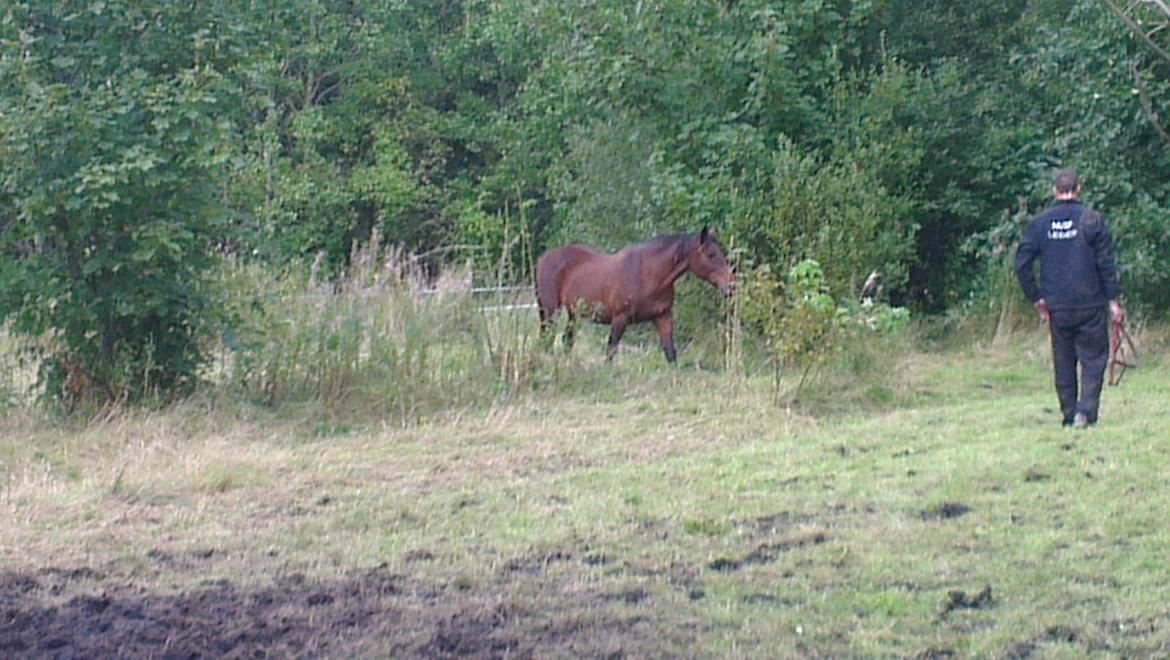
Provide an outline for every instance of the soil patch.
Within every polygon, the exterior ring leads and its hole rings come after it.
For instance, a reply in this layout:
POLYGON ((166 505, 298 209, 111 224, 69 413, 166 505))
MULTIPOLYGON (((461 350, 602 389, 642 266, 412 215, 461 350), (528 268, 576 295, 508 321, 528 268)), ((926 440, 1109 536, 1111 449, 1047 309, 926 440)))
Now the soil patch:
POLYGON ((989 607, 993 604, 992 589, 990 584, 974 595, 969 595, 965 592, 960 590, 953 590, 949 592, 940 616, 943 617, 955 610, 960 609, 981 609, 989 607))
POLYGON ((957 518, 970 513, 972 508, 962 503, 946 502, 934 507, 921 511, 921 518, 924 520, 947 520, 957 518))
POLYGON ((814 545, 820 545, 826 542, 829 538, 827 534, 818 531, 809 535, 781 541, 761 544, 749 554, 739 559, 727 558, 719 558, 709 563, 708 568, 718 571, 730 571, 739 570, 747 566, 772 562, 779 558, 782 554, 794 549, 814 545))
MULTIPOLYGON (((698 631, 670 631, 688 638, 664 639, 648 591, 637 589, 601 595, 601 600, 637 610, 597 607, 598 600, 570 598, 572 590, 552 579, 523 570, 506 573, 506 581, 465 589, 430 585, 382 566, 333 581, 321 581, 294 574, 276 578, 264 586, 244 587, 224 579, 170 594, 133 576, 101 576, 87 569, 46 569, 34 574, 0 572, 0 657, 254 657, 279 656, 540 657, 559 654, 616 656, 653 654, 656 650, 692 648, 698 631)), ((539 567, 564 558, 543 556, 521 565, 539 567)), ((167 564, 171 558, 160 555, 150 558, 167 564)))

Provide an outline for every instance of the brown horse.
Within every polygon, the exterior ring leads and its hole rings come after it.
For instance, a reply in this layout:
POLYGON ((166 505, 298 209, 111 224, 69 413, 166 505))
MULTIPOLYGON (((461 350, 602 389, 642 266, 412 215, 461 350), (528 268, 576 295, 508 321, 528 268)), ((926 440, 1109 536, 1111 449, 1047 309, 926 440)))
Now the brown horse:
POLYGON ((734 287, 734 276, 718 243, 715 231, 704 228, 699 235, 678 235, 659 237, 648 242, 627 247, 614 255, 607 255, 585 245, 569 245, 554 249, 541 256, 536 265, 536 285, 542 332, 549 331, 559 308, 565 308, 570 316, 564 342, 571 347, 579 303, 585 303, 584 313, 588 319, 611 326, 607 352, 608 359, 612 359, 626 327, 631 323, 655 322, 667 361, 675 362, 672 310, 675 298, 674 282, 689 271, 717 287, 724 296, 730 295, 734 287))

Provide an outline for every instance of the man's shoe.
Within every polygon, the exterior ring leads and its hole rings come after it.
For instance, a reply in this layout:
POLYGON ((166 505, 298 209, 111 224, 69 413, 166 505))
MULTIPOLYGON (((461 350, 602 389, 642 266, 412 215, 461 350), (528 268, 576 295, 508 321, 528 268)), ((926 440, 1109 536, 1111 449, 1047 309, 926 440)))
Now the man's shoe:
POLYGON ((1072 425, 1073 429, 1084 429, 1088 428, 1089 424, 1087 416, 1083 413, 1077 413, 1074 417, 1072 425))

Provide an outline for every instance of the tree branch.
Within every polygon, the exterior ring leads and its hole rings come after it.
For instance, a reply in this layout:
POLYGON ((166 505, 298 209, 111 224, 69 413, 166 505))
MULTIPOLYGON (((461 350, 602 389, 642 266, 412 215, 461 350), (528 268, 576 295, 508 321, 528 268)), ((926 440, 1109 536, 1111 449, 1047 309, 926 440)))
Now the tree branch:
POLYGON ((1143 3, 1156 5, 1163 13, 1165 13, 1169 19, 1170 17, 1170 6, 1163 0, 1142 0, 1143 3))
POLYGON ((1170 63, 1170 53, 1151 38, 1131 16, 1120 8, 1113 0, 1103 0, 1104 3, 1136 34, 1140 37, 1163 59, 1170 63))
POLYGON ((1160 122, 1158 114, 1155 110, 1143 83, 1136 61, 1130 61, 1130 68, 1134 79, 1135 87, 1138 91, 1141 104, 1147 117, 1159 135, 1165 143, 1170 144, 1170 135, 1160 122))

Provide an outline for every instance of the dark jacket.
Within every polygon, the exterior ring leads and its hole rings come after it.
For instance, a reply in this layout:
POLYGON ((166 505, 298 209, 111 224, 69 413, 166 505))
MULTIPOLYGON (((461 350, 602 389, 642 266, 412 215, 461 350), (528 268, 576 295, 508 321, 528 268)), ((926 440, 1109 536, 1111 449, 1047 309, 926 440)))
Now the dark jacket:
POLYGON ((1112 236, 1103 217, 1075 200, 1057 202, 1030 222, 1024 232, 1015 260, 1015 270, 1025 293, 1033 302, 1043 297, 1050 310, 1070 310, 1103 307, 1120 296, 1112 236), (1041 261, 1040 282, 1038 286, 1033 270, 1033 262, 1038 256, 1041 261))

